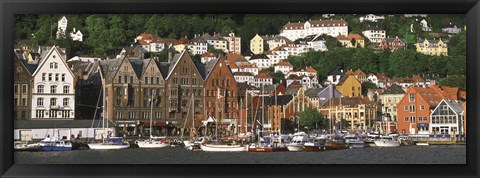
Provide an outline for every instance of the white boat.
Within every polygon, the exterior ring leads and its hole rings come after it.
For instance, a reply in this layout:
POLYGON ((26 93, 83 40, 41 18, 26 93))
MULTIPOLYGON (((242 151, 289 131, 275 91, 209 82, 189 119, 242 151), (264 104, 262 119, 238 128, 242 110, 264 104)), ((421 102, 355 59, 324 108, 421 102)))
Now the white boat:
POLYGON ((300 151, 304 151, 304 144, 310 140, 308 135, 304 132, 298 132, 300 133, 295 133, 293 138, 291 142, 288 145, 287 143, 287 148, 288 150, 293 152, 300 151))
POLYGON ((349 134, 344 137, 345 141, 345 142, 349 148, 361 148, 365 147, 365 143, 360 137, 360 136, 353 134, 349 134))
POLYGON ((427 142, 417 142, 416 145, 421 146, 429 146, 429 143, 427 142))
MULTIPOLYGON (((129 148, 131 144, 123 142, 122 138, 118 137, 112 137, 111 135, 111 131, 107 131, 109 121, 108 116, 108 107, 102 107, 105 109, 104 112, 106 117, 102 117, 103 120, 102 123, 103 130, 102 135, 102 142, 94 143, 89 143, 88 145, 90 149, 99 150, 118 149, 122 149, 129 148)), ((104 86, 101 91, 103 92, 103 103, 106 103, 106 97, 105 99, 106 94, 104 86)), ((97 109, 99 104, 100 98, 97 102, 97 109)), ((103 81, 103 84, 105 84, 105 81, 103 81)), ((92 120, 95 120, 95 116, 94 114, 94 119, 92 120)))
POLYGON ((117 137, 107 137, 107 139, 103 140, 106 142, 98 143, 92 143, 88 144, 89 148, 92 149, 98 150, 105 149, 122 149, 129 148, 130 145, 128 143, 124 143, 121 139, 123 138, 117 137))
POLYGON ((243 152, 247 151, 247 150, 246 146, 236 145, 224 145, 206 144, 201 144, 200 146, 203 151, 212 152, 243 152))
POLYGON ((374 141, 374 144, 375 142, 376 146, 381 147, 396 147, 400 146, 400 142, 393 137, 391 136, 383 136, 379 139, 374 141))
POLYGON ((140 147, 138 148, 160 148, 169 147, 170 145, 170 141, 164 137, 151 137, 151 138, 144 140, 136 140, 135 143, 136 144, 140 147))

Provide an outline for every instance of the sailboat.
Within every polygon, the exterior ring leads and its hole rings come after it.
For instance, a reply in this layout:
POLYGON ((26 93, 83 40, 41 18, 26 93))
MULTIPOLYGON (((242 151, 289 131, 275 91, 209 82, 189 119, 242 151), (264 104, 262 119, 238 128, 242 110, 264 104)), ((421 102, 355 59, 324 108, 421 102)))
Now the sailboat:
POLYGON ((38 144, 38 150, 41 151, 67 151, 72 150, 72 144, 69 140, 61 139, 59 138, 57 129, 54 129, 54 135, 51 139, 49 135, 38 144))
MULTIPOLYGON (((120 137, 111 137, 111 132, 106 130, 106 127, 108 127, 108 107, 106 112, 105 111, 103 112, 107 117, 102 117, 103 132, 102 135, 102 142, 100 143, 89 143, 88 145, 90 149, 100 150, 107 149, 122 149, 129 148, 130 145, 128 143, 124 143, 120 137), (104 123, 106 122, 107 124, 104 123)), ((103 84, 102 91, 103 89, 103 105, 104 105, 103 109, 105 110, 105 103, 106 103, 105 96, 105 80, 102 80, 103 84)), ((97 101, 97 105, 98 107, 98 103, 97 101)))
MULTIPOLYGON (((212 152, 243 152, 247 151, 247 150, 246 146, 234 144, 204 144, 206 143, 200 145, 200 146, 203 151, 212 152)), ((217 119, 216 130, 216 136, 218 142, 218 123, 219 121, 217 119)), ((218 91, 218 96, 217 101, 222 98, 224 98, 221 94, 219 89, 218 91)), ((223 111, 222 109, 222 114, 220 115, 223 115, 223 111)))
POLYGON ((153 99, 155 94, 155 90, 152 91, 154 91, 151 98, 150 115, 150 135, 149 139, 143 140, 137 140, 136 139, 135 144, 137 144, 139 148, 160 148, 169 147, 170 145, 170 141, 164 137, 156 137, 152 136, 152 120, 153 106, 154 104, 153 99))

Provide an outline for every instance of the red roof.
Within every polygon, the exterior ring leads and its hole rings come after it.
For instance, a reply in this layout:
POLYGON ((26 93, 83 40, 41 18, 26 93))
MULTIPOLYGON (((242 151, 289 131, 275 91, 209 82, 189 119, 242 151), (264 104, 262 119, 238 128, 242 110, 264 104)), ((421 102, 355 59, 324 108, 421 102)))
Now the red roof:
POLYGON ((214 53, 210 52, 204 52, 206 53, 202 54, 202 57, 216 57, 214 53))
POLYGON ((350 34, 346 37, 350 40, 352 39, 359 40, 364 40, 364 39, 361 35, 357 34, 350 34))
POLYGON ((312 67, 310 66, 306 68, 306 72, 310 72, 314 73, 318 72, 312 67))
POLYGON ((294 66, 290 63, 286 61, 282 61, 280 62, 275 66, 288 66, 291 67, 289 66, 293 67, 294 66))
POLYGON ((267 73, 260 73, 256 76, 254 77, 256 78, 273 78, 267 73))

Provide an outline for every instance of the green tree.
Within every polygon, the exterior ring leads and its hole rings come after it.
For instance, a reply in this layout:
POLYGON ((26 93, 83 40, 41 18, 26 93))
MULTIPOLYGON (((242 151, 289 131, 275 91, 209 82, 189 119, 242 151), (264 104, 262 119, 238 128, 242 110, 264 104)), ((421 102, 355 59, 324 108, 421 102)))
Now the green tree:
POLYGON ((85 19, 86 24, 85 28, 87 33, 86 32, 84 36, 85 40, 85 43, 93 48, 93 55, 95 55, 106 56, 109 48, 108 43, 105 43, 110 40, 109 37, 108 23, 104 17, 99 15, 90 15, 85 19))
POLYGON ((273 79, 273 83, 275 84, 280 83, 280 81, 285 84, 286 84, 285 78, 283 74, 284 73, 278 72, 274 73, 270 73, 270 75, 271 75, 273 79))
POLYGON ((466 89, 466 77, 463 75, 450 75, 442 79, 439 83, 439 85, 445 86, 458 87, 462 90, 465 91, 466 89))
POLYGON ((300 127, 303 128, 307 127, 311 129, 313 129, 319 126, 320 123, 323 123, 324 118, 325 119, 316 109, 307 108, 302 112, 300 114, 300 118, 299 123, 300 121, 300 127))
POLYGON ((368 92, 369 89, 373 89, 377 88, 375 84, 369 81, 365 81, 367 82, 363 82, 361 85, 362 89, 361 87, 363 95, 366 96, 368 92))

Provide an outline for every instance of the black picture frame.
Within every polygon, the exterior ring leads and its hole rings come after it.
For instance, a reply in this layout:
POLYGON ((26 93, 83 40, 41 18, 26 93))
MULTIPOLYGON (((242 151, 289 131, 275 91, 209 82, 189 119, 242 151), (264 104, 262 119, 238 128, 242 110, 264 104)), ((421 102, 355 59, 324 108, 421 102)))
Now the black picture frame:
POLYGON ((478 88, 480 41, 479 34, 480 3, 476 0, 315 0, 219 0, 203 0, 199 1, 191 0, 139 0, 105 0, 101 1, 93 0, 2 0, 0 4, 1 20, 0 79, 1 83, 0 96, 1 105, 0 111, 2 115, 0 123, 0 174, 4 177, 147 177, 295 177, 340 177, 371 177, 375 176, 384 177, 400 176, 405 177, 426 176, 475 177, 479 176, 478 131, 479 126, 478 117, 478 88), (468 109, 467 128, 469 137, 467 139, 467 165, 461 165, 351 165, 347 164, 339 165, 192 165, 188 164, 182 165, 17 165, 13 164, 13 122, 12 118, 13 112, 13 91, 13 23, 14 15, 24 13, 162 13, 350 13, 354 14, 373 13, 381 13, 398 14, 403 13, 446 14, 453 13, 466 14, 467 22, 467 73, 468 109))

